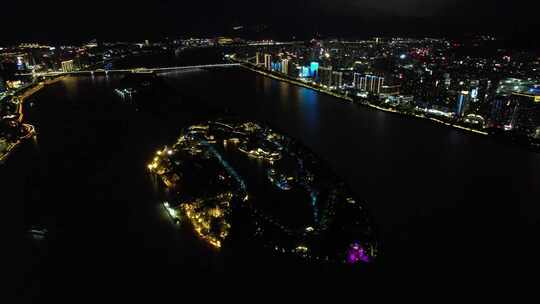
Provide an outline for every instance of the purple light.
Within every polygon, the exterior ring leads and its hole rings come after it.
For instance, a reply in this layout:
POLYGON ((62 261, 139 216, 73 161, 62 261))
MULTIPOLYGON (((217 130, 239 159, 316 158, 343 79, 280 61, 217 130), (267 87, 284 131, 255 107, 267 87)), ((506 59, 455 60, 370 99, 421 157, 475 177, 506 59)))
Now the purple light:
POLYGON ((368 255, 367 254, 365 249, 358 243, 353 243, 349 249, 347 253, 347 262, 351 264, 355 264, 359 262, 363 262, 367 263, 370 260, 368 255))

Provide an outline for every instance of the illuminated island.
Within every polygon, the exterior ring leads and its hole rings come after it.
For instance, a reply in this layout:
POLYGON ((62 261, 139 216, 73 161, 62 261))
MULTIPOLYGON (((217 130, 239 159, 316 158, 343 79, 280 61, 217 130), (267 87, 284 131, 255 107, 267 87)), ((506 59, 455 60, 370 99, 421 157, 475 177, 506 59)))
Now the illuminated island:
POLYGON ((258 244, 278 253, 298 256, 314 262, 338 262, 359 264, 372 262, 377 254, 377 243, 370 219, 360 200, 356 199, 347 187, 315 154, 295 140, 277 132, 260 123, 242 121, 235 119, 220 119, 191 126, 183 130, 175 145, 158 150, 147 169, 164 184, 169 199, 163 204, 171 218, 180 225, 191 225, 199 237, 216 249, 238 242, 258 244))

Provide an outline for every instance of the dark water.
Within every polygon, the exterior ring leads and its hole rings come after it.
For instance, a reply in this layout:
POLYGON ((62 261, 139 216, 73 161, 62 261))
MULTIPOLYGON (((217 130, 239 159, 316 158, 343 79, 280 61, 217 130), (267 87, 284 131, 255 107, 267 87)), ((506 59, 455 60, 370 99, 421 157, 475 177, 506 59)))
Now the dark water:
MULTIPOLYGON (((174 90, 147 98, 145 107, 137 111, 134 105, 120 100, 112 91, 122 76, 68 78, 39 93, 27 105, 27 120, 38 128, 37 142, 26 145, 0 169, 9 204, 17 207, 24 227, 17 225, 14 234, 21 237, 28 226, 40 224, 48 228, 50 236, 46 246, 36 247, 27 241, 23 247, 23 288, 17 290, 28 298, 36 295, 54 297, 67 291, 77 293, 95 285, 94 294, 109 292, 120 293, 119 286, 160 290, 161 285, 174 286, 177 281, 203 282, 207 285, 221 284, 234 273, 249 273, 244 280, 273 278, 277 275, 290 278, 314 272, 324 279, 343 274, 364 278, 387 279, 398 283, 413 278, 434 281, 459 275, 463 278, 485 279, 520 278, 535 272, 540 212, 540 155, 495 142, 490 138, 465 133, 419 120, 414 120, 353 105, 306 89, 275 81, 235 68, 231 69, 181 72, 163 75, 174 90), (175 227, 159 205, 152 182, 146 174, 145 166, 157 148, 174 141, 182 127, 224 109, 250 119, 263 121, 300 140, 329 163, 365 203, 373 217, 381 243, 381 256, 370 269, 306 265, 248 249, 216 253, 187 231, 175 227)), ((265 288, 276 289, 274 284, 262 284, 265 288)))

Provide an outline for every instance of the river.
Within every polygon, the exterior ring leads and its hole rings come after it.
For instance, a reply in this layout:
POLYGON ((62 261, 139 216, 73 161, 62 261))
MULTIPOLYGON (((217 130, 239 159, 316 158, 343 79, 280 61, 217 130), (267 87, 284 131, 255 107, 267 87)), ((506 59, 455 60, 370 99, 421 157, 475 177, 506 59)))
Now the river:
POLYGON ((15 232, 17 236, 33 225, 40 224, 50 231, 46 248, 24 245, 24 294, 53 294, 62 289, 82 290, 80 285, 91 282, 91 276, 100 276, 106 282, 170 281, 178 275, 229 274, 242 270, 262 276, 279 273, 292 273, 299 269, 320 274, 327 271, 362 275, 365 270, 329 266, 295 265, 287 261, 243 248, 222 253, 213 252, 186 229, 176 228, 164 212, 145 167, 158 147, 174 142, 182 127, 225 109, 246 118, 266 122, 302 142, 329 163, 336 173, 346 181, 369 209, 380 240, 380 257, 366 272, 368 276, 406 279, 412 273, 433 277, 461 274, 484 278, 493 275, 521 275, 527 269, 532 272, 539 252, 537 246, 540 211, 540 154, 495 142, 492 138, 468 133, 422 120, 417 120, 356 105, 304 88, 270 79, 239 68, 173 72, 162 75, 173 90, 156 94, 141 108, 116 96, 113 91, 123 76, 70 77, 39 92, 26 103, 25 119, 38 129, 37 139, 25 145, 1 169, 10 204, 22 215, 24 229, 15 232))

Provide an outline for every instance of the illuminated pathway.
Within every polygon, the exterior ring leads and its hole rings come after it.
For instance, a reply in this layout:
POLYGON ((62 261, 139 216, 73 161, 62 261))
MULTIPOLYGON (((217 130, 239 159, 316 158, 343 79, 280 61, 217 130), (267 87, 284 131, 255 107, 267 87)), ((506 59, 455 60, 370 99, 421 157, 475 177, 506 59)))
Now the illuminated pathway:
POLYGON ((244 181, 228 163, 224 160, 219 152, 215 150, 215 148, 205 140, 200 139, 200 142, 209 149, 210 152, 217 158, 227 171, 227 172, 235 178, 240 185, 240 186, 243 191, 247 191, 246 183, 244 181))

